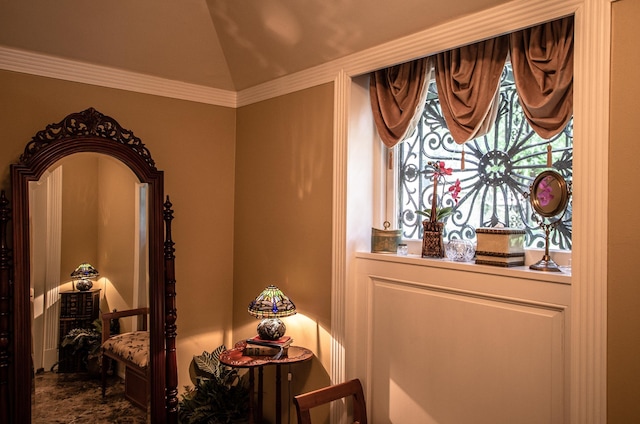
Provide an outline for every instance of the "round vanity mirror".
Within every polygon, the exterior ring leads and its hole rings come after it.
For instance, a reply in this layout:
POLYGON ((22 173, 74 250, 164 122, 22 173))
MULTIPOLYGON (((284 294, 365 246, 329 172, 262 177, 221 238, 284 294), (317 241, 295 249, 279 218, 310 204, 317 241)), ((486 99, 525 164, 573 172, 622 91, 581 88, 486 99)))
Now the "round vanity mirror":
POLYGON ((546 170, 538 175, 531 186, 531 202, 532 206, 537 213, 543 217, 550 218, 560 214, 564 214, 569 198, 569 193, 567 184, 564 178, 557 171, 551 170, 546 170))
POLYGON ((541 271, 556 272, 561 272, 560 268, 551 258, 549 252, 549 237, 551 232, 562 220, 566 211, 571 193, 570 186, 561 174, 554 170, 545 170, 537 176, 530 187, 530 191, 529 196, 532 207, 536 213, 534 217, 545 233, 545 252, 543 258, 536 263, 530 266, 530 269, 541 271))

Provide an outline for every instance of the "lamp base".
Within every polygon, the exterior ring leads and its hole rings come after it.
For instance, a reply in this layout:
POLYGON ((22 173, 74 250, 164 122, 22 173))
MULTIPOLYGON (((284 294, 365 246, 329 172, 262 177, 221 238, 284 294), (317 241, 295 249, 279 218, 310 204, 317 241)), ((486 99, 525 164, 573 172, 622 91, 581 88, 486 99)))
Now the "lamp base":
POLYGON ((93 285, 91 281, 86 279, 82 279, 82 280, 77 281, 75 285, 78 290, 83 291, 87 291, 91 289, 93 285))
POLYGON ((257 332, 260 338, 264 340, 276 340, 280 338, 284 335, 286 331, 286 327, 284 323, 278 318, 265 318, 258 324, 257 328, 257 332))

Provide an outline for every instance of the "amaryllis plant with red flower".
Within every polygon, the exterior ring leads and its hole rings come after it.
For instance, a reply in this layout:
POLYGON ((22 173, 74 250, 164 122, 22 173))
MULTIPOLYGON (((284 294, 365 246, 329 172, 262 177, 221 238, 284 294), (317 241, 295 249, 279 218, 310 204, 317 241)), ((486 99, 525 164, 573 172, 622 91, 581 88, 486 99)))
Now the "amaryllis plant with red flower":
POLYGON ((420 211, 416 211, 416 213, 427 217, 432 222, 442 221, 453 213, 454 206, 442 206, 445 194, 449 194, 457 206, 461 188, 459 178, 445 191, 446 180, 446 176, 452 175, 452 168, 447 168, 444 161, 438 162, 428 162, 428 167, 426 171, 427 175, 431 174, 433 179, 433 194, 431 208, 420 211), (442 198, 438 200, 438 185, 440 182, 442 186, 442 198))

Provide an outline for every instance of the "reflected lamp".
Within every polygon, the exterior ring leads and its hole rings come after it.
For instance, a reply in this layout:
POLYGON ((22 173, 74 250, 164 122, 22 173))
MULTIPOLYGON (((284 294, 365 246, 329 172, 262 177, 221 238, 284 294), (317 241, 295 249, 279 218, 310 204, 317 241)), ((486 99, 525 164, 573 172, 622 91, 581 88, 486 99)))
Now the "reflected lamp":
POLYGON ((264 340, 276 340, 284 336, 286 329, 285 325, 279 318, 290 316, 296 314, 296 309, 294 304, 279 288, 274 285, 269 285, 249 304, 248 311, 251 315, 262 320, 258 325, 257 330, 259 337, 264 340))
POLYGON ((81 291, 86 291, 91 289, 93 285, 92 281, 90 279, 98 277, 99 273, 91 264, 84 262, 79 265, 70 275, 73 280, 77 280, 74 286, 72 280, 72 288, 74 291, 76 287, 81 291))

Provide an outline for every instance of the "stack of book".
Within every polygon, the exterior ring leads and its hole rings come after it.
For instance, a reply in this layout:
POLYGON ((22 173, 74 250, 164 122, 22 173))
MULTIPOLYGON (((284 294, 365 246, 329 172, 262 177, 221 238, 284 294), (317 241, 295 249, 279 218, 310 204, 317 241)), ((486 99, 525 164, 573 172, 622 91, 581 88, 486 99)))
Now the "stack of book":
POLYGON ((266 340, 262 339, 258 336, 254 337, 246 340, 246 346, 243 355, 246 356, 269 356, 275 359, 287 356, 289 347, 294 340, 288 336, 284 336, 276 340, 266 340))
POLYGON ((476 229, 477 240, 476 257, 476 264, 480 264, 506 267, 519 266, 523 266, 525 262, 524 243, 525 231, 521 229, 498 227, 492 227, 490 228, 480 228, 476 229))

